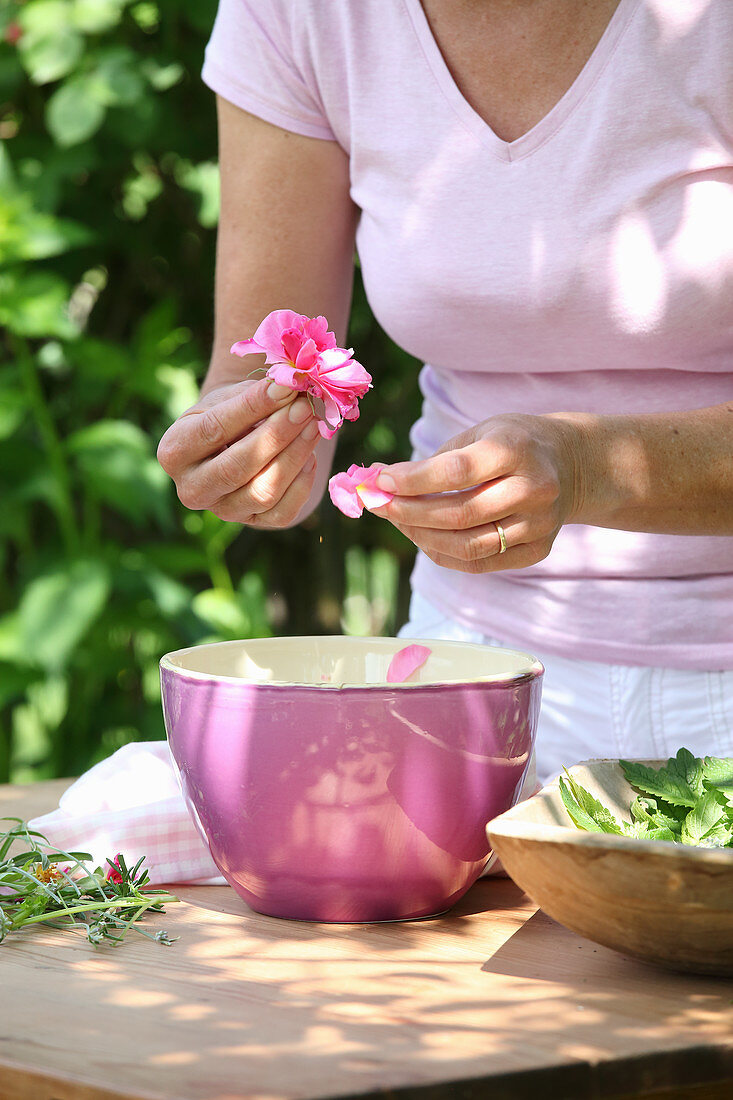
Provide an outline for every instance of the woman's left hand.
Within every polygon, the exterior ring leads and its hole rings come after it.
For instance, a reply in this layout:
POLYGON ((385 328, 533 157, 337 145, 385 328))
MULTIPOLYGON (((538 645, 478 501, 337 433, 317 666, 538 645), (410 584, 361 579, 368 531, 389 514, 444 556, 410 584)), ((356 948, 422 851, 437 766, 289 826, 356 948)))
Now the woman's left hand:
POLYGON ((537 563, 548 555, 561 526, 570 520, 579 506, 579 456, 575 453, 573 425, 568 421, 550 416, 508 414, 495 416, 448 441, 433 457, 422 461, 405 462, 386 467, 375 484, 396 495, 390 503, 372 511, 390 521, 435 563, 447 568, 472 573, 521 568, 537 563), (502 553, 498 523, 503 530, 507 549, 502 553))

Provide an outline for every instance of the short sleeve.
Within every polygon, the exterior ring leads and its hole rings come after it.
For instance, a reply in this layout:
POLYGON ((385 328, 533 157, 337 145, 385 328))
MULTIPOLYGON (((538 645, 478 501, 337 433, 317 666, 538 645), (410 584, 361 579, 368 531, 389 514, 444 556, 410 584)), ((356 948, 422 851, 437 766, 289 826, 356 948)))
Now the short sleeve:
POLYGON ((303 18, 298 19, 298 0, 220 0, 216 20, 206 49, 202 79, 211 90, 241 108, 273 124, 306 136, 331 140, 335 139, 318 96, 314 75, 305 73, 294 59, 293 38, 303 18))

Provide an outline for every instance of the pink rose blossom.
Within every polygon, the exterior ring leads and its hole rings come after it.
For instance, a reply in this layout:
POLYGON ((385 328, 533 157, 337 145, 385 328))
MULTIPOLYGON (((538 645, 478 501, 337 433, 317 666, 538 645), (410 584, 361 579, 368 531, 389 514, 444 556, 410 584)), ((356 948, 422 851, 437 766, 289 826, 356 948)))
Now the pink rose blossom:
POLYGON ((358 518, 362 513, 365 506, 369 509, 379 507, 390 502, 394 495, 376 487, 375 482, 383 468, 383 464, 375 463, 367 468, 352 463, 347 472, 334 475, 329 479, 329 494, 334 505, 350 518, 358 518))
POLYGON ((334 333, 328 330, 326 317, 309 318, 289 310, 275 310, 262 321, 251 339, 237 341, 230 350, 238 356, 264 352, 268 366, 266 376, 276 383, 307 394, 323 403, 324 409, 323 419, 319 419, 319 432, 325 438, 330 438, 345 420, 355 420, 359 417, 358 401, 371 387, 371 376, 353 357, 353 349, 338 348, 334 333))
POLYGON ((387 682, 392 683, 406 681, 416 670, 422 666, 431 654, 431 648, 417 644, 411 644, 397 652, 391 660, 386 676, 387 682))

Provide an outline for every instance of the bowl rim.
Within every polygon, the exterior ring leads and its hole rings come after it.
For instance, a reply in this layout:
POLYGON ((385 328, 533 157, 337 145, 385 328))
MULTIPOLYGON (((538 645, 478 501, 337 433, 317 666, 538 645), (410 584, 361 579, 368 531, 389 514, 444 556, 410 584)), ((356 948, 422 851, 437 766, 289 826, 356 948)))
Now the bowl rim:
POLYGON ((569 828, 564 826, 501 820, 511 813, 511 808, 487 824, 487 833, 490 839, 494 836, 510 839, 516 839, 539 845, 547 843, 618 851, 647 853, 664 858, 687 859, 701 861, 733 869, 733 849, 713 848, 680 844, 656 840, 647 840, 607 833, 595 833, 573 830, 572 821, 569 828))
MULTIPOLYGON (((492 834, 501 838, 516 839, 539 845, 545 844, 578 846, 616 852, 643 853, 663 859, 689 860, 733 869, 733 849, 713 848, 638 838, 609 833, 597 833, 578 829, 569 817, 567 824, 551 824, 526 820, 523 815, 527 805, 534 800, 548 797, 560 789, 558 776, 529 798, 512 806, 487 824, 487 833, 491 841, 492 834)), ((577 768, 602 763, 618 764, 619 760, 615 758, 597 758, 578 762, 567 770, 571 773, 577 768)))
POLYGON ((237 639, 186 647, 163 654, 159 662, 160 673, 167 672, 187 679, 234 684, 254 684, 264 689, 285 686, 295 689, 326 691, 340 691, 346 689, 357 691, 431 689, 447 686, 478 684, 503 686, 522 684, 542 677, 545 671, 544 664, 535 656, 525 651, 503 646, 490 646, 479 643, 437 638, 396 638, 369 636, 325 635, 291 635, 280 638, 237 639), (519 673, 498 673, 490 675, 436 680, 428 682, 410 681, 389 682, 385 680, 366 683, 341 682, 313 683, 291 680, 259 680, 253 677, 228 675, 187 669, 173 663, 172 659, 192 652, 214 647, 241 646, 251 642, 285 641, 289 642, 324 641, 338 640, 347 644, 362 642, 380 643, 403 642, 401 649, 413 644, 442 645, 467 649, 494 649, 523 658, 526 665, 519 673))

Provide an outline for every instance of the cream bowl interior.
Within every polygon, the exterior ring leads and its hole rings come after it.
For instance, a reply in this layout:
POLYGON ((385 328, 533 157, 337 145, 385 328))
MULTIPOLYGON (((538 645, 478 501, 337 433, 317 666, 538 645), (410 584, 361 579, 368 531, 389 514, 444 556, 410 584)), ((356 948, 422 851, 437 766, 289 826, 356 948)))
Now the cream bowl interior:
POLYGON ((432 651, 425 663, 405 681, 395 686, 496 681, 501 682, 538 674, 542 669, 540 662, 531 655, 518 651, 469 643, 422 639, 413 641, 404 639, 309 636, 212 643, 175 651, 162 658, 161 666, 188 676, 265 683, 295 684, 327 687, 387 685, 387 670, 394 655, 410 644, 426 645, 432 651))

